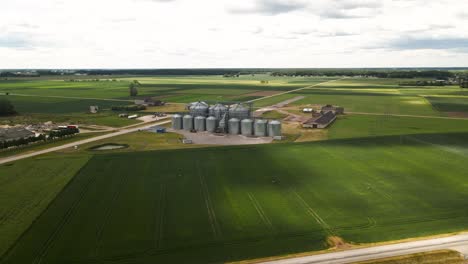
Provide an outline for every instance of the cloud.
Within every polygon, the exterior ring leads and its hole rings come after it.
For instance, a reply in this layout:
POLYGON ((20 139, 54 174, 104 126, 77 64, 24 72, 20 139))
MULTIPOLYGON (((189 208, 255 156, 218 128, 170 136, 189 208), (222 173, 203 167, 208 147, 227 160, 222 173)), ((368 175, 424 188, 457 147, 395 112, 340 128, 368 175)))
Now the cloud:
POLYGON ((468 51, 468 38, 457 38, 453 37, 449 38, 414 38, 409 37, 405 38, 401 38, 391 42, 388 46, 390 49, 399 50, 419 50, 423 49, 434 50, 464 50, 468 51))
POLYGON ((361 15, 349 13, 348 11, 344 10, 327 10, 319 14, 322 18, 335 19, 348 19, 365 18, 370 16, 368 16, 361 15))
POLYGON ((368 0, 335 0, 334 2, 338 8, 346 10, 361 9, 365 8, 370 9, 374 9, 382 7, 382 1, 368 0))
POLYGON ((334 0, 330 1, 318 11, 320 17, 328 19, 349 19, 368 18, 373 17, 380 13, 380 9, 384 8, 381 1, 369 0, 334 0))
POLYGON ((464 19, 468 19, 468 12, 462 12, 458 14, 458 17, 464 19))
POLYGON ((0 35, 0 48, 7 48, 23 50, 26 49, 31 49, 35 47, 34 43, 29 36, 19 33, 6 33, 8 34, 0 35))
POLYGON ((277 15, 291 12, 303 9, 307 7, 305 3, 301 2, 284 0, 256 0, 253 6, 249 7, 243 7, 231 8, 227 11, 234 14, 257 14, 255 13, 266 15, 277 15))

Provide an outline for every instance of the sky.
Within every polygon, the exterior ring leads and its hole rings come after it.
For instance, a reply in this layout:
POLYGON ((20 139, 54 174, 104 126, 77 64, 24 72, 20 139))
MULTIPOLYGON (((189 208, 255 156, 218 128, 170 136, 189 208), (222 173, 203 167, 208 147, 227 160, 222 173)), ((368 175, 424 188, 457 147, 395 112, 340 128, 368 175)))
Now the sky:
POLYGON ((463 0, 230 0, 19 0, 2 2, 0 9, 0 69, 25 68, 268 68, 420 67, 468 67, 468 2, 463 0))

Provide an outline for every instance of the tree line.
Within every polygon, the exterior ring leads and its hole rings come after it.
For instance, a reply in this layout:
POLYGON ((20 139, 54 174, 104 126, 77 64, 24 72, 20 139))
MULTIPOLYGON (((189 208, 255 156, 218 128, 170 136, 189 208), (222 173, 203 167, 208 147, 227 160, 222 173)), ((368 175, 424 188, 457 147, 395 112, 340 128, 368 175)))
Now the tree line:
POLYGON ((53 130, 48 133, 48 136, 42 134, 36 137, 21 138, 13 140, 0 142, 0 149, 5 149, 11 147, 17 147, 30 144, 30 143, 39 142, 43 142, 62 138, 75 135, 75 134, 79 133, 79 129, 77 128, 67 128, 65 129, 53 130))
POLYGON ((335 69, 337 70, 327 69, 322 70, 316 69, 310 70, 304 69, 306 70, 283 70, 272 72, 271 75, 276 77, 279 76, 298 76, 302 77, 313 76, 325 76, 329 77, 336 76, 341 76, 354 77, 359 76, 381 78, 400 78, 404 79, 419 78, 433 78, 438 79, 445 80, 456 77, 455 73, 445 70, 359 70, 335 69))

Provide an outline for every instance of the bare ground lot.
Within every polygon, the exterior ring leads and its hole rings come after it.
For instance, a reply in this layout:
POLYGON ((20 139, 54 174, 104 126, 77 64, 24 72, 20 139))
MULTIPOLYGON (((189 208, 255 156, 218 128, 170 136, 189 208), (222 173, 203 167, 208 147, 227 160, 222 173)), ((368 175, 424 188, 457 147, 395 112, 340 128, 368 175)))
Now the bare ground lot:
POLYGON ((274 140, 269 137, 248 137, 241 135, 215 135, 211 133, 207 132, 203 132, 193 133, 187 131, 181 130, 174 130, 170 129, 169 131, 182 135, 186 138, 192 140, 194 144, 213 145, 242 145, 263 144, 270 143, 274 140))

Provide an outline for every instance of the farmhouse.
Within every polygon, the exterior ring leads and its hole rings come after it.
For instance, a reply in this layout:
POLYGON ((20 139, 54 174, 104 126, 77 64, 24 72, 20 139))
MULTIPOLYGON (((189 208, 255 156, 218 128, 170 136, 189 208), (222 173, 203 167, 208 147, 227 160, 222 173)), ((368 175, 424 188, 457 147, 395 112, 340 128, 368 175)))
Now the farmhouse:
POLYGON ((12 127, 14 128, 10 128, 0 129, 0 142, 6 142, 21 139, 26 139, 28 138, 35 137, 35 133, 32 132, 24 128, 18 127, 12 127))
POLYGON ((344 114, 344 107, 330 105, 326 105, 322 107, 321 111, 325 113, 326 112, 331 111, 335 114, 337 115, 342 114, 344 114))
POLYGON ((304 122, 302 125, 305 128, 318 128, 322 129, 328 127, 332 122, 336 120, 336 116, 334 112, 333 111, 329 111, 317 118, 314 118, 314 117, 304 122))

